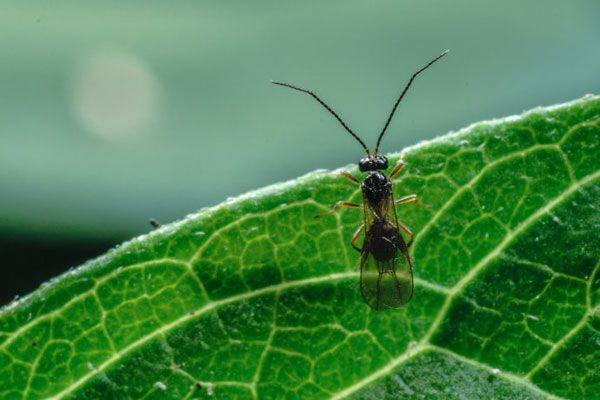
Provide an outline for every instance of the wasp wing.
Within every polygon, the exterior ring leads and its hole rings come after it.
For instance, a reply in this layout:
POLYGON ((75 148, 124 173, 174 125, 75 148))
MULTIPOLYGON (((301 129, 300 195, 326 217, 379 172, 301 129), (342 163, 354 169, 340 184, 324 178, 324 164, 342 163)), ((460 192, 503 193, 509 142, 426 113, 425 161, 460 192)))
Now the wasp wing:
POLYGON ((404 239, 399 232, 393 198, 391 195, 385 202, 378 216, 365 200, 365 221, 366 231, 361 260, 361 294, 366 303, 375 310, 381 310, 400 307, 406 304, 412 298, 413 286, 412 262, 404 239))

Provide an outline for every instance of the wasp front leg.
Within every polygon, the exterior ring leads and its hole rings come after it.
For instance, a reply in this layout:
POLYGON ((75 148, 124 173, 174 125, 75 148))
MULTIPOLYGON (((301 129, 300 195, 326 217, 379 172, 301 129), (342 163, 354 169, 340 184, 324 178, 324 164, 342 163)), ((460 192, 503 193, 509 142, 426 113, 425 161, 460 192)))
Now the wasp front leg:
POLYGON ((350 181, 360 186, 361 184, 361 182, 355 177, 349 173, 344 171, 339 173, 341 174, 340 175, 344 177, 350 181))
POLYGON ((405 163, 401 158, 397 163, 393 169, 390 173, 389 178, 392 179, 400 172, 403 167, 404 167, 405 163))
POLYGON ((365 223, 361 224, 354 234, 350 242, 353 248, 359 252, 362 252, 362 249, 357 246, 355 244, 358 239, 363 231, 365 227, 365 223))

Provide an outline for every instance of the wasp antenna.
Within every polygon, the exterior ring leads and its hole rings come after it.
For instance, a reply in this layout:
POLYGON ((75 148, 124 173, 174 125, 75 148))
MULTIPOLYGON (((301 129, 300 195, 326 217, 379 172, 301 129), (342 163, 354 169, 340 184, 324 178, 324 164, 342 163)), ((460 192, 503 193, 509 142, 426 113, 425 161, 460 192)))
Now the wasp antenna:
POLYGON ((349 133, 359 142, 366 152, 368 156, 370 156, 370 152, 366 145, 346 124, 337 113, 322 100, 313 92, 309 90, 298 87, 288 83, 271 80, 273 84, 290 88, 310 95, 317 101, 338 120, 348 133, 349 133))
POLYGON ((450 51, 446 50, 432 60, 426 65, 414 73, 405 87, 394 105, 390 114, 378 138, 375 149, 374 154, 377 155, 380 143, 384 135, 399 104, 407 92, 411 85, 413 81, 418 75, 444 56, 450 51))

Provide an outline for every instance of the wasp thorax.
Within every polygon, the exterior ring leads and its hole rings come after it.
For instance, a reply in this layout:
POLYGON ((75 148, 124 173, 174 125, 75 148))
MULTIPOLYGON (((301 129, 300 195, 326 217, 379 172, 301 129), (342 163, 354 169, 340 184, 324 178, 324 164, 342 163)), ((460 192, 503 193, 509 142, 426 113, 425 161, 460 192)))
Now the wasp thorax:
POLYGON ((359 161, 359 169, 361 172, 381 170, 384 170, 388 168, 388 161, 386 157, 378 155, 376 156, 370 156, 363 158, 359 161))
POLYGON ((371 171, 364 180, 362 185, 362 189, 370 205, 376 208, 380 206, 384 199, 388 198, 391 194, 392 186, 391 181, 382 173, 378 171, 371 171))

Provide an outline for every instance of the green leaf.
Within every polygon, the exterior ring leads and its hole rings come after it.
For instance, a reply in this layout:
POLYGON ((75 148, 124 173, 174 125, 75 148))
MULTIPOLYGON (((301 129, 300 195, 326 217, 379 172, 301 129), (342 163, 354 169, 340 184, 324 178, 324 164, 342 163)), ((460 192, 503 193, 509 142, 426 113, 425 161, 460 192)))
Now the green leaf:
POLYGON ((356 186, 326 170, 242 196, 138 238, 62 276, 0 311, 0 398, 203 398, 374 398, 593 398, 600 392, 600 238, 600 97, 589 97, 564 105, 531 111, 522 116, 476 124, 460 132, 412 147, 402 154, 408 166, 395 183, 395 196, 418 193, 426 207, 401 206, 399 216, 417 234, 412 250, 417 278, 413 300, 403 309, 375 313, 362 302, 358 287, 358 255, 347 243, 362 219, 358 209, 327 214, 336 200, 362 199, 356 186))

